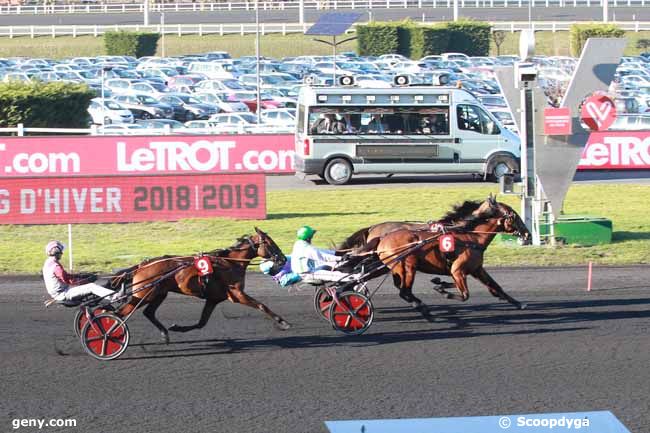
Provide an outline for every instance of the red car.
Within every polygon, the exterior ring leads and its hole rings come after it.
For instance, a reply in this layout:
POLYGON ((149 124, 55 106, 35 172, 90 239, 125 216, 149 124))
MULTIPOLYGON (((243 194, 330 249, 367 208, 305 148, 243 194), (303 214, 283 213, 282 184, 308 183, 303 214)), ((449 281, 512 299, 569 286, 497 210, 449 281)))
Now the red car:
MULTIPOLYGON (((250 111, 254 113, 257 111, 257 97, 255 92, 235 92, 228 95, 228 101, 238 101, 246 104, 250 111)), ((261 96, 260 104, 262 109, 268 109, 283 108, 283 104, 267 96, 261 96)))

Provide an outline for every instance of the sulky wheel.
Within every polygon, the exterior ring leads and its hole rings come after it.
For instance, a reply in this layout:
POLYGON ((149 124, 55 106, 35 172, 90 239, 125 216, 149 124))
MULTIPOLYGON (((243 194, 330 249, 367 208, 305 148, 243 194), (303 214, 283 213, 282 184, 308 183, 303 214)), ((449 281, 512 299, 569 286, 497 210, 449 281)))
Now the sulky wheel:
POLYGON ((332 302, 330 306, 330 322, 334 329, 349 335, 359 335, 366 331, 371 325, 374 317, 374 308, 369 298, 362 293, 354 292, 346 292, 338 295, 338 303, 332 302))
MULTIPOLYGON (((74 331, 77 337, 80 337, 83 329, 88 320, 84 308, 80 308, 75 315, 74 320, 74 331)), ((106 310, 102 309, 98 309, 90 313, 91 315, 95 315, 106 312, 106 310)))
POLYGON ((103 313, 96 316, 85 324, 80 336, 82 345, 88 354, 94 358, 100 360, 110 360, 119 357, 127 348, 129 341, 129 331, 125 321, 112 313, 103 313))
POLYGON ((321 318, 329 321, 330 317, 329 315, 330 311, 330 306, 332 302, 332 297, 327 291, 325 286, 320 286, 315 290, 314 301, 314 306, 315 310, 321 318))

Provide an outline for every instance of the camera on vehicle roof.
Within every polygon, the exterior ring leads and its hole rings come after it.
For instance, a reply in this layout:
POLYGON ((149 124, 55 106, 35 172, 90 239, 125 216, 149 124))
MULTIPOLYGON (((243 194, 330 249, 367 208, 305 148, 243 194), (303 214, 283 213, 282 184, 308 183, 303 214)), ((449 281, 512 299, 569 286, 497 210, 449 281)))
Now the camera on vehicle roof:
POLYGON ((396 75, 393 80, 394 85, 397 86, 406 86, 410 85, 411 81, 409 76, 407 75, 396 75))
POLYGON ((345 75, 338 78, 338 84, 341 86, 354 86, 356 83, 354 77, 349 75, 345 75))

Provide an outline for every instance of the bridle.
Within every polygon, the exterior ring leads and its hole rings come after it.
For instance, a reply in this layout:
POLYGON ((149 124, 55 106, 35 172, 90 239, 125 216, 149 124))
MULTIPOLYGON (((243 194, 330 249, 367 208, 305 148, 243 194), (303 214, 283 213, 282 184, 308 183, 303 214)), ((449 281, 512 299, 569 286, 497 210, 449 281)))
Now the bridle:
POLYGON ((270 257, 273 262, 275 266, 282 267, 286 262, 286 257, 278 247, 268 242, 268 237, 262 234, 258 234, 260 241, 256 243, 252 238, 252 236, 247 236, 241 239, 242 241, 246 241, 252 250, 258 250, 263 244, 267 247, 270 257))

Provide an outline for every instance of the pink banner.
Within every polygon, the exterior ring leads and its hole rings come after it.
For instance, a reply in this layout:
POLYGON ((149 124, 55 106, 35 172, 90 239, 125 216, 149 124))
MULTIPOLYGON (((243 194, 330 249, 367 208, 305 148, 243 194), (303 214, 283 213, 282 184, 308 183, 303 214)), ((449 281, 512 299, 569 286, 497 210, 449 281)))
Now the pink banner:
POLYGON ((165 220, 172 221, 187 218, 228 217, 243 219, 265 219, 266 213, 265 174, 229 175, 206 175, 93 177, 64 177, 17 179, 5 179, 0 186, 0 224, 39 224, 131 222, 165 220))
POLYGON ((26 137, 0 137, 0 177, 19 177, 124 175, 199 173, 231 173, 244 172, 293 173, 294 141, 293 135, 243 135, 207 136, 180 135, 176 136, 136 136, 26 137))
POLYGON ((583 152, 582 157, 578 166, 578 170, 618 169, 637 170, 645 170, 650 169, 650 131, 641 131, 639 132, 597 132, 591 133, 589 140, 583 152))

